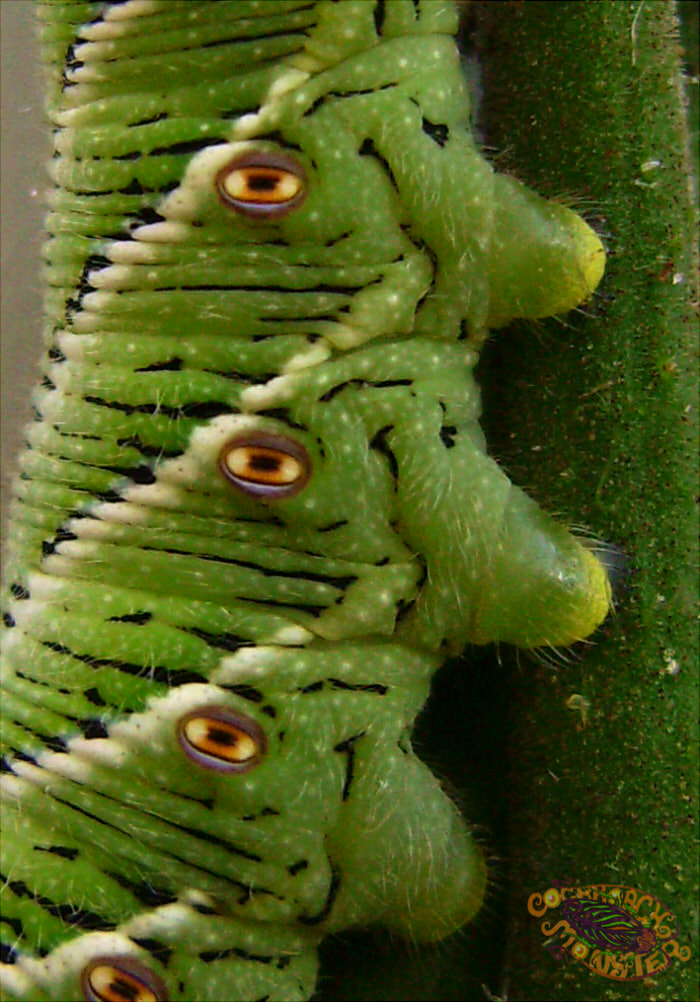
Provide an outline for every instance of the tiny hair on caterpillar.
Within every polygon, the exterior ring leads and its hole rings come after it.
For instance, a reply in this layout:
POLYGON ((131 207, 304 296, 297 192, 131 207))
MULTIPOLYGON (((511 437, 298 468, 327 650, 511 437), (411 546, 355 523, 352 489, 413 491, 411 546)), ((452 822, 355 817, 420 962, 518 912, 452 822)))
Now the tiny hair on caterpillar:
POLYGON ((492 170, 470 132, 470 101, 455 39, 458 5, 440 0, 124 0, 48 0, 37 6, 54 149, 46 226, 45 359, 14 492, 4 571, 2 745, 2 999, 67 1002, 304 1002, 315 992, 318 946, 326 935, 377 923, 412 942, 440 941, 470 921, 482 906, 488 877, 483 851, 467 821, 411 746, 411 732, 440 664, 469 644, 508 643, 524 649, 562 647, 591 636, 612 606, 608 571, 594 548, 543 512, 487 454, 474 369, 490 329, 569 311, 590 298, 604 274, 602 241, 575 212, 492 170))

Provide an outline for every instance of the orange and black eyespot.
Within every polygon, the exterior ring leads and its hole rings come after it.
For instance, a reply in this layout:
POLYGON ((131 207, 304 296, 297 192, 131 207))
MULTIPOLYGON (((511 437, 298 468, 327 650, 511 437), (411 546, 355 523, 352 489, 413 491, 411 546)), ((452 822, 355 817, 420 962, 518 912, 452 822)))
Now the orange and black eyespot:
POLYGON ((266 748, 265 732, 256 721, 249 717, 223 706, 206 706, 189 713, 178 722, 178 740, 185 753, 192 761, 205 768, 228 772, 244 773, 252 769, 263 759, 266 748))
POLYGON ((219 196, 224 204, 242 215, 260 219, 277 219, 302 204, 307 194, 307 179, 305 171, 296 161, 282 153, 267 153, 260 151, 253 151, 237 156, 216 174, 216 185, 219 196))
POLYGON ((284 436, 258 432, 241 433, 227 442, 219 454, 219 469, 231 484, 240 490, 252 496, 271 500, 289 497, 298 494, 308 483, 312 470, 311 460, 305 448, 298 442, 284 436))
POLYGON ((92 960, 82 973, 81 983, 84 1002, 168 1002, 168 992, 163 980, 144 964, 131 956, 101 956, 92 960))

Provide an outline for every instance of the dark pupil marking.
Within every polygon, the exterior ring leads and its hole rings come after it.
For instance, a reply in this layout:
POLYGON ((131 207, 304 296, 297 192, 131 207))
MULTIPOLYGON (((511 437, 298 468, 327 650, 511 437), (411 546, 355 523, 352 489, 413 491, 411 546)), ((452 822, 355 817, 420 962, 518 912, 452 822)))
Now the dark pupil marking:
POLYGON ((302 473, 298 460, 292 454, 273 449, 248 447, 245 453, 245 472, 240 472, 241 478, 254 482, 284 485, 293 483, 298 480, 302 473), (285 472, 285 462, 288 464, 285 472))
POLYGON ((123 999, 127 1002, 137 1002, 141 994, 141 990, 139 986, 118 976, 111 984, 110 987, 116 999, 123 999))
POLYGON ((208 740, 214 745, 220 745, 226 747, 234 747, 239 743, 239 739, 238 735, 228 731, 211 725, 208 730, 208 740))
POLYGON ((277 177, 261 174, 252 174, 248 182, 248 187, 253 191, 258 191, 263 192, 272 191, 278 186, 279 178, 277 177))
POLYGON ((269 472, 279 471, 281 463, 278 458, 269 454, 261 453, 253 453, 249 461, 249 466, 254 470, 269 472))
MULTIPOLYGON (((230 728, 219 726, 214 722, 206 722, 206 737, 199 747, 199 751, 233 762, 247 762, 255 753, 255 738, 231 724, 230 728)), ((198 747, 196 741, 191 738, 194 748, 198 747)))

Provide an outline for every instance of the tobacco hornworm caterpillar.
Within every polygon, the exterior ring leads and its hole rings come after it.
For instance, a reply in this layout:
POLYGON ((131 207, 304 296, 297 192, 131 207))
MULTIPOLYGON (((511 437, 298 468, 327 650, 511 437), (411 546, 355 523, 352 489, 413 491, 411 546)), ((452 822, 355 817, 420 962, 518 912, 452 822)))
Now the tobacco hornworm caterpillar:
POLYGON ((3 998, 136 1000, 307 999, 314 986, 317 942, 329 932, 376 921, 415 939, 440 939, 468 921, 482 902, 486 875, 481 853, 459 813, 411 749, 410 730, 440 661, 469 642, 506 641, 524 647, 568 644, 593 632, 611 603, 608 579, 600 560, 517 489, 485 452, 473 369, 489 327, 566 310, 589 297, 603 273, 603 246, 581 218, 490 169, 468 131, 468 101, 454 41, 456 9, 444 2, 129 0, 119 4, 56 0, 40 8, 56 146, 47 245, 47 361, 16 489, 5 592, 3 998))

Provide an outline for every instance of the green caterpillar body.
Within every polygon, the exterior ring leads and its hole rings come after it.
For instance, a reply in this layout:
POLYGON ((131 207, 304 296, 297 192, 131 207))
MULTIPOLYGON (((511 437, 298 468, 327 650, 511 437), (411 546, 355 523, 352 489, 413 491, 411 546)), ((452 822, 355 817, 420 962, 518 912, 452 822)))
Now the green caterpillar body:
POLYGON ((506 641, 523 647, 568 644, 593 632, 611 605, 607 575, 598 558, 513 486, 484 449, 473 370, 489 327, 566 310, 589 297, 602 275, 605 254, 596 236, 574 213, 491 171, 470 136, 468 101, 455 43, 456 11, 447 2, 129 0, 112 4, 57 0, 40 7, 56 147, 47 241, 47 362, 21 467, 8 542, 3 681, 3 997, 10 1000, 306 1000, 314 990, 317 944, 327 933, 378 921, 412 939, 440 939, 468 921, 480 907, 487 878, 481 852, 460 814, 410 747, 410 732, 440 662, 469 642, 506 641))

